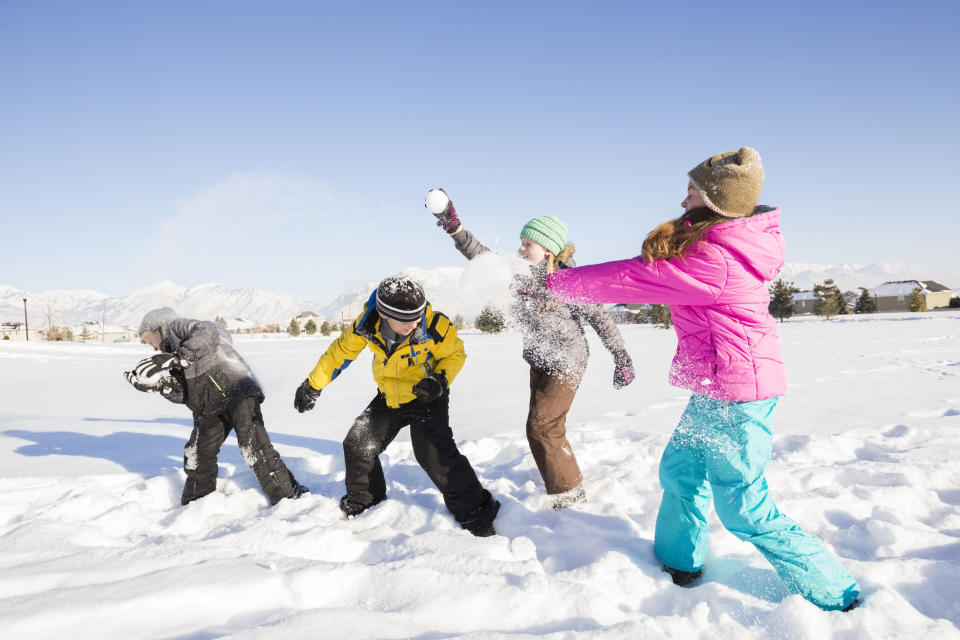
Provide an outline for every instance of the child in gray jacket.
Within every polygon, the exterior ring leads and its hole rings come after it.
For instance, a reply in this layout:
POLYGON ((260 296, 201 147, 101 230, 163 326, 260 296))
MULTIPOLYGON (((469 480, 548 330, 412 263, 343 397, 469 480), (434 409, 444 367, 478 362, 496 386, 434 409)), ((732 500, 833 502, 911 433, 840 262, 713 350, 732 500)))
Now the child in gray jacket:
POLYGON ((265 429, 260 408, 264 395, 249 366, 233 348, 231 335, 212 322, 180 318, 169 306, 147 312, 140 325, 140 340, 159 353, 143 360, 131 371, 125 372, 126 379, 139 391, 158 392, 170 401, 184 404, 193 411, 194 427, 184 449, 184 469, 187 476, 181 498, 184 505, 216 490, 218 452, 232 429, 235 433, 244 459, 252 469, 272 506, 284 498, 297 498, 309 490, 298 483, 273 446, 265 429))
MULTIPOLYGON (((554 497, 553 508, 559 510, 585 500, 581 471, 565 434, 566 417, 586 369, 589 353, 583 325, 587 323, 592 326, 614 358, 615 368, 613 384, 619 390, 634 379, 634 369, 618 328, 599 305, 560 304, 553 302, 543 292, 521 284, 515 290, 512 314, 517 320, 523 334, 523 358, 530 366, 530 403, 526 426, 527 439, 548 493, 554 497)), ((540 216, 526 223, 520 233, 520 255, 531 263, 531 283, 542 282, 547 274, 573 265, 574 246, 567 241, 567 226, 554 216, 540 216)), ((453 204, 441 188, 428 192, 426 207, 438 218, 437 224, 450 235, 460 253, 470 260, 490 250, 461 224, 453 204)))

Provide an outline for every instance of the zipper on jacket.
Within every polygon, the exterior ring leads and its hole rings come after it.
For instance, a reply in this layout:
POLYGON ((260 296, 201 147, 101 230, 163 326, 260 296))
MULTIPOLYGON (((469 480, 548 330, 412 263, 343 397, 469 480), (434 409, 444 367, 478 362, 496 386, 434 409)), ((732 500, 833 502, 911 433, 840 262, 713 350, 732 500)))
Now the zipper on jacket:
POLYGON ((223 397, 226 398, 227 396, 223 389, 221 387, 213 377, 209 374, 208 373, 208 377, 220 392, 223 397))

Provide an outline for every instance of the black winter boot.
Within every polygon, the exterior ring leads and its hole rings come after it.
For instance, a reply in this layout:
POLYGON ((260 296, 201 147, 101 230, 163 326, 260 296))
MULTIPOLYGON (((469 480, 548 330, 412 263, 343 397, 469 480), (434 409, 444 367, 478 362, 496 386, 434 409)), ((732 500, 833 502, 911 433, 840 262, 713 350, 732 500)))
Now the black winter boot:
POLYGON ((290 497, 293 499, 297 499, 309 492, 309 488, 304 485, 295 482, 293 488, 293 495, 290 497))
POLYGON ((702 576, 702 568, 692 572, 685 571, 674 569, 664 565, 663 567, 663 571, 668 573, 671 577, 675 585, 685 587, 694 582, 702 576))
POLYGON ((386 498, 383 498, 369 505, 363 505, 350 501, 347 495, 345 495, 340 499, 339 507, 348 519, 356 516, 373 506, 381 502, 386 498))
POLYGON ((480 537, 487 537, 496 535, 496 531, 493 524, 500 507, 500 503, 496 500, 487 492, 487 498, 482 504, 469 513, 465 519, 460 523, 462 527, 475 536, 480 537))

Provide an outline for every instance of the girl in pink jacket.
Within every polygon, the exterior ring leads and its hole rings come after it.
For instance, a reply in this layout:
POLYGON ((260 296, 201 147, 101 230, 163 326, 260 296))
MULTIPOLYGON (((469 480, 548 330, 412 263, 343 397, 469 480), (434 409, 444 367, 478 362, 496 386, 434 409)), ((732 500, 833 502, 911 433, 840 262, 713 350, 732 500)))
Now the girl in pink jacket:
POLYGON ((694 392, 665 450, 660 465, 660 480, 664 493, 656 524, 654 552, 676 584, 686 586, 700 577, 707 549, 707 514, 712 500, 722 524, 738 538, 752 542, 767 558, 791 590, 826 610, 849 610, 856 602, 860 586, 827 549, 779 511, 768 493, 764 472, 772 450, 771 413, 787 386, 775 322, 768 312, 769 296, 765 283, 774 279, 784 263, 784 243, 778 227, 780 209, 757 205, 764 176, 760 156, 750 147, 713 156, 690 171, 683 216, 659 225, 645 239, 640 257, 559 271, 546 278, 551 297, 562 303, 648 303, 669 304, 679 344, 670 371, 671 384, 694 392))

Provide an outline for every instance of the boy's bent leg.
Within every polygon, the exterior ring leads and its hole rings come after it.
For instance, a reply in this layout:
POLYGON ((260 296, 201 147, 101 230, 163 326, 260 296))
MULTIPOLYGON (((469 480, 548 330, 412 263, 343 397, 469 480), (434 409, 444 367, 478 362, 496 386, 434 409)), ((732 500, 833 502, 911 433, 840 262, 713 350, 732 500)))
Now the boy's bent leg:
POLYGON ((218 472, 217 455, 229 431, 227 426, 220 416, 204 416, 194 413, 194 428, 184 448, 184 470, 187 476, 181 498, 181 504, 184 505, 215 491, 218 472))
POLYGON ((463 524, 486 519, 490 523, 496 515, 499 505, 483 487, 469 461, 457 448, 449 422, 449 391, 428 406, 411 403, 411 439, 416 459, 443 495, 445 505, 459 523, 463 524))
POLYGON ((577 390, 565 384, 558 378, 531 367, 530 374, 530 401, 526 429, 526 433, 530 449, 544 482, 548 494, 564 493, 580 485, 582 481, 582 474, 566 435, 566 418, 577 390))
POLYGON ((654 552, 659 561, 671 569, 687 572, 695 572, 701 568, 706 556, 709 528, 707 518, 711 498, 703 460, 702 439, 699 435, 699 397, 695 395, 691 399, 663 454, 659 469, 660 484, 664 492, 656 520, 654 552))
POLYGON ((233 404, 228 411, 228 415, 235 431, 243 458, 254 472, 271 505, 277 504, 281 499, 294 497, 298 484, 273 446, 264 425, 259 399, 255 397, 244 397, 233 404))
POLYGON ((781 513, 770 496, 763 472, 769 460, 772 443, 770 416, 777 399, 736 404, 727 413, 727 423, 717 433, 716 455, 707 457, 708 472, 714 495, 714 504, 721 522, 737 537, 752 543, 772 565, 789 588, 823 609, 832 610, 844 609, 854 601, 859 593, 859 585, 834 556, 813 536, 805 532, 792 520, 781 513))
POLYGON ((378 394, 361 415, 357 417, 343 441, 344 456, 346 469, 345 480, 348 501, 358 506, 367 507, 382 501, 386 495, 385 480, 381 464, 378 457, 394 439, 405 423, 398 410, 387 407, 383 396, 378 394))

